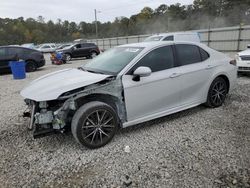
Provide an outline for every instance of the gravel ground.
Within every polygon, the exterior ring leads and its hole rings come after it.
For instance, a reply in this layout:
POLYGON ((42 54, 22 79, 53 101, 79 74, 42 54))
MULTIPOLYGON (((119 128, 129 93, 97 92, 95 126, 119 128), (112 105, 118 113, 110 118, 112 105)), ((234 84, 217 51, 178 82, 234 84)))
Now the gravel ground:
POLYGON ((19 117, 25 109, 23 100, 19 93, 21 89, 33 79, 50 72, 68 67, 76 67, 85 62, 85 60, 77 60, 69 64, 58 66, 48 65, 36 72, 27 74, 27 80, 13 80, 11 75, 0 75, 0 82, 0 155, 0 187, 250 187, 250 81, 250 77, 239 77, 236 89, 231 92, 223 106, 216 109, 211 109, 201 106, 162 118, 119 131, 112 141, 106 146, 96 150, 91 150, 81 146, 75 142, 73 136, 69 133, 65 135, 60 134, 35 140, 32 137, 32 133, 26 130, 27 121, 19 117), (130 152, 123 151, 126 146, 130 147, 130 152))

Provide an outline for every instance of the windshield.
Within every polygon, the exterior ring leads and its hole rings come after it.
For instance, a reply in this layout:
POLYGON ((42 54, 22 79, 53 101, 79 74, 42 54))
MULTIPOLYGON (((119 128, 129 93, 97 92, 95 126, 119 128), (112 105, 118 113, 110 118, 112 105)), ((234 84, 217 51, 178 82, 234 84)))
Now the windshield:
POLYGON ((159 41, 164 37, 162 36, 152 36, 147 38, 146 37, 145 42, 155 41, 159 41))
POLYGON ((106 74, 116 75, 127 65, 143 50, 143 48, 137 47, 118 47, 111 49, 98 56, 92 60, 84 66, 83 67, 85 70, 90 71, 106 74))

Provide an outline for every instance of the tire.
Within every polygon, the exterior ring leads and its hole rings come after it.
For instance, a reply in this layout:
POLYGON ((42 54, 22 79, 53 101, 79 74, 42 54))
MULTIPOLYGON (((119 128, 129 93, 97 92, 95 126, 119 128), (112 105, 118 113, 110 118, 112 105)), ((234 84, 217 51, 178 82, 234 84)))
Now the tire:
POLYGON ((72 58, 73 57, 69 54, 65 54, 65 57, 66 61, 70 61, 72 58))
POLYGON ((92 59, 96 57, 98 55, 97 52, 93 51, 92 51, 90 56, 91 58, 92 59))
POLYGON ((208 95, 207 98, 207 102, 205 104, 209 107, 215 108, 218 107, 222 106, 225 100, 227 95, 228 87, 226 81, 221 77, 217 77, 212 83, 209 89, 208 95))
POLYGON ((73 135, 77 142, 91 149, 99 148, 107 144, 114 136, 117 130, 118 126, 118 118, 116 112, 112 107, 105 103, 96 101, 94 101, 83 105, 78 109, 73 117, 71 125, 71 130, 73 135))
POLYGON ((33 72, 37 70, 37 66, 35 62, 31 61, 27 61, 26 64, 27 62, 26 67, 26 72, 33 72))

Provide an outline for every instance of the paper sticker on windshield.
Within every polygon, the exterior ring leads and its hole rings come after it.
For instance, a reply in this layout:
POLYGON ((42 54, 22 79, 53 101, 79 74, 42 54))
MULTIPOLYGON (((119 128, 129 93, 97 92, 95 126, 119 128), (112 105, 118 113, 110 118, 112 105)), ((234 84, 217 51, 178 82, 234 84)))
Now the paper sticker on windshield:
POLYGON ((133 52, 134 53, 139 51, 141 49, 135 48, 127 48, 126 51, 129 52, 133 52))

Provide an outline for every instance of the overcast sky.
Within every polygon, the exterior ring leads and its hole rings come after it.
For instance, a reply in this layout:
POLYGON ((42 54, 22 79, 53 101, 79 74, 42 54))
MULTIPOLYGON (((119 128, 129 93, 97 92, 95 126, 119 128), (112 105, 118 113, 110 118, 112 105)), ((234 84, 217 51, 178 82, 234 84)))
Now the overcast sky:
POLYGON ((75 21, 77 23, 81 21, 90 22, 94 21, 94 9, 96 9, 100 12, 97 15, 99 21, 103 22, 110 21, 114 21, 115 17, 124 16, 129 17, 134 14, 138 13, 143 7, 148 6, 152 8, 157 8, 161 4, 171 4, 180 3, 185 5, 190 4, 194 1, 192 0, 133 0, 0 0, 0 18, 16 18, 21 17, 27 18, 29 17, 36 18, 40 15, 44 16, 46 21, 51 20, 55 21, 59 18, 63 20, 75 21))

